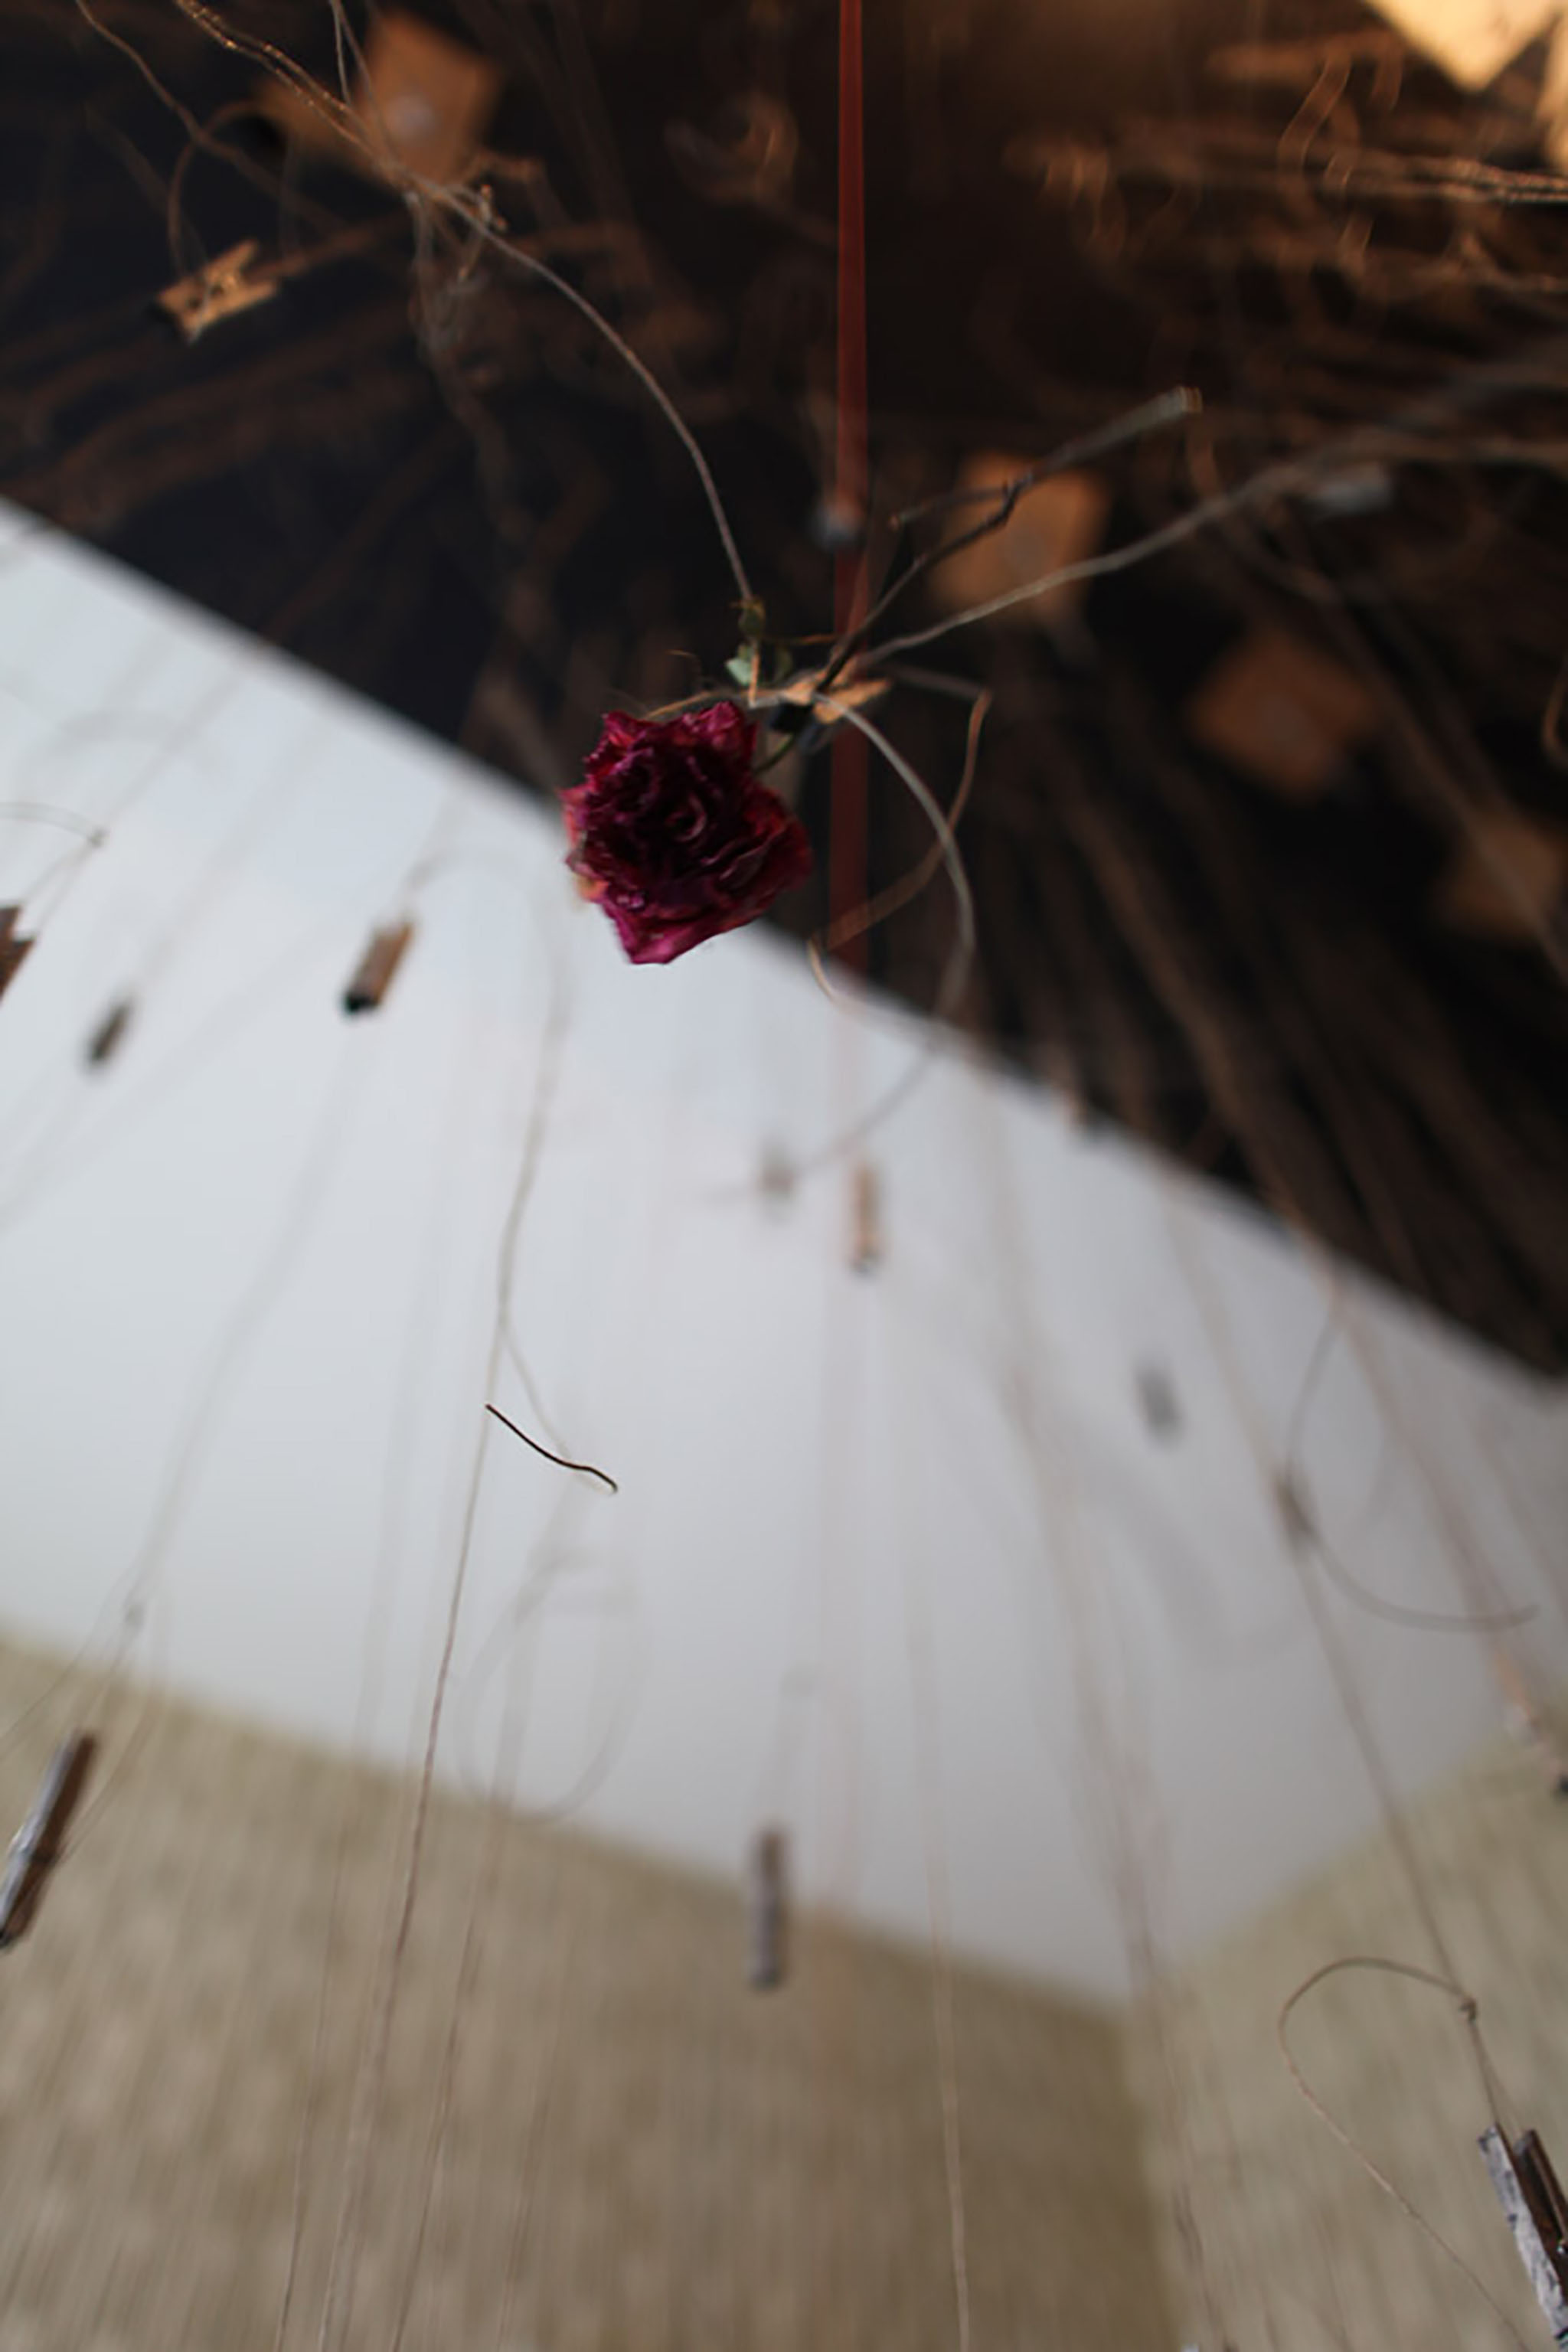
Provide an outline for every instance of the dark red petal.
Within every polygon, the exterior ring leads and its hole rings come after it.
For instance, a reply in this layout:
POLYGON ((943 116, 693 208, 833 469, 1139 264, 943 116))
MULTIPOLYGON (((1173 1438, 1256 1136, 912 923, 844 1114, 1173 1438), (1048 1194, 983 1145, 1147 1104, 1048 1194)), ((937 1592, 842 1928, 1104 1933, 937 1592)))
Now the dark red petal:
POLYGON ((664 721, 638 720, 620 712, 609 714, 579 782, 562 796, 571 866, 586 895, 599 898, 632 961, 668 962, 709 938, 752 919, 810 871, 812 854, 804 830, 782 802, 751 772, 756 725, 734 702, 723 702, 664 721))

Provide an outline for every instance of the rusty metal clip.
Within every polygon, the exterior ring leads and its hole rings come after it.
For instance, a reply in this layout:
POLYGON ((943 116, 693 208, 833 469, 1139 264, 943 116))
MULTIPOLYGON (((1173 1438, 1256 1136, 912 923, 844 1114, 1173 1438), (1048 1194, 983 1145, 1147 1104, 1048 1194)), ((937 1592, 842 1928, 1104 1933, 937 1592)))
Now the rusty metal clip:
POLYGON ((773 1990, 782 1985, 787 1972, 789 1954, 788 1846, 784 1832, 770 1827, 758 1832, 751 1850, 748 1877, 748 1982, 754 1990, 773 1990))
POLYGON ((19 935, 16 927, 24 911, 20 905, 0 905, 0 996, 3 994, 35 943, 34 937, 19 935))
POLYGON ((345 989, 342 999, 343 1012, 353 1014, 379 1008, 413 938, 415 927, 411 919, 374 930, 345 989))
POLYGON ((131 999, 121 999, 109 1009, 90 1036, 85 1049, 85 1058, 89 1066, 100 1066, 109 1062, 119 1050, 133 1016, 134 1007, 131 999))
POLYGON ((33 1922, 47 1879, 61 1857, 69 1823, 81 1797, 97 1752, 98 1741, 91 1733, 77 1732, 61 1744, 52 1759, 33 1805, 9 1849, 0 1881, 0 1949, 17 1942, 33 1922))
POLYGON ((1535 2132, 1528 2131, 1510 2145, 1495 2125, 1481 2136, 1479 2145, 1502 2210, 1559 2352, 1568 2352, 1568 2208, 1549 2158, 1535 2132))
POLYGON ((853 1172, 852 1213, 853 1218, 850 1265, 855 1272, 865 1274, 874 1271, 881 1262, 883 1250, 880 1185, 877 1169, 868 1161, 858 1162, 853 1172))

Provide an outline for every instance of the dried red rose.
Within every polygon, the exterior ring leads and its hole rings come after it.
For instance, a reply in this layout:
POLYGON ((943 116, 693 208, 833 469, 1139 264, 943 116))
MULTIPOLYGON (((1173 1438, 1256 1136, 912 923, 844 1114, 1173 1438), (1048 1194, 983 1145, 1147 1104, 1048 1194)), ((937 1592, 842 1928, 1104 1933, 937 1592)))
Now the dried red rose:
POLYGON ((585 765, 584 781, 563 795, 573 869, 585 896, 602 903, 633 962, 668 962, 709 938, 753 920, 784 890, 805 879, 813 864, 807 836, 797 820, 752 771, 755 728, 737 705, 728 701, 658 722, 612 711, 585 765))

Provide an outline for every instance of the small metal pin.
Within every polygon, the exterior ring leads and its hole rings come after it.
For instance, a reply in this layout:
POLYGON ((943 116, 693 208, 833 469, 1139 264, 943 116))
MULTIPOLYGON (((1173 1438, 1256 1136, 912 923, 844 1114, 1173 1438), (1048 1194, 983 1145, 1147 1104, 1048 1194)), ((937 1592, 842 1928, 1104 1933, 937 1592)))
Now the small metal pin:
POLYGON ((0 1949, 17 1942, 33 1922, 47 1878, 61 1857, 68 1827, 80 1800, 97 1752, 98 1741, 92 1733, 77 1732, 61 1744, 52 1759, 33 1805, 9 1849, 0 1878, 0 1949))
POLYGON ((758 1832, 753 1841, 749 1860, 747 1896, 748 1924, 748 1982, 754 1990, 774 1990, 783 1984, 789 1966, 789 1895, 788 1845, 784 1832, 772 1827, 758 1832))
POLYGON ((353 1015, 380 1007, 413 938, 415 926, 410 919, 374 931, 342 994, 343 1012, 353 1015))

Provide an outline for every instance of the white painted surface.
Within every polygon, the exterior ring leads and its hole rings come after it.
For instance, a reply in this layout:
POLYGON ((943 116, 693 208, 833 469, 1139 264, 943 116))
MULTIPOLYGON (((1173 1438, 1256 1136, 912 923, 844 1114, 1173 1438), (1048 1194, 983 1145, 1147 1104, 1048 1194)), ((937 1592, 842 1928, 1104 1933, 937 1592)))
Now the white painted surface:
MULTIPOLYGON (((1133 1791, 1157 1937, 1174 1951, 1250 1909, 1370 1823, 1371 1801, 1171 1234, 1182 1220, 1226 1299, 1249 1381, 1275 1433, 1284 1430, 1324 1315, 1319 1279, 1261 1220, 1166 1175, 1121 1141, 1077 1137, 1047 1098, 947 1052, 879 1140, 888 1255, 873 1278, 847 1270, 848 1175, 837 1163, 771 1205, 755 1181, 767 1146, 806 1154, 902 1069, 920 1033, 888 1012, 837 1013, 791 950, 755 932, 717 942, 668 971, 628 968, 600 916, 574 900, 550 820, 448 752, 14 516, 0 560, 0 795, 120 820, 60 899, 65 832, 0 823, 0 895, 58 907, 0 1013, 0 1622, 109 1658, 129 1590, 146 1600, 133 1664, 256 1717, 399 1758, 420 1751, 481 1407, 498 1235, 559 1005, 560 1077, 521 1239, 512 1303, 527 1361, 562 1439, 622 1480, 613 1498, 491 1435, 458 1633, 441 1769, 482 1786, 493 1773, 508 1681, 522 1691, 521 1799, 578 1804, 588 1826, 731 1874, 763 1812, 795 1823, 808 1886, 888 1928, 925 1935, 930 1854, 945 1861, 957 1943, 973 1954, 1109 1993, 1124 1981, 1123 1924, 1106 1884, 1117 1793, 1085 1728, 1100 1682, 1133 1791), (451 854, 416 897, 419 936, 383 1014, 349 1023, 335 1002, 372 922, 394 911, 439 818, 451 854), (139 974, 145 984, 123 1055, 87 1075, 79 1041, 139 974), (1143 1430, 1133 1373, 1148 1359, 1169 1367, 1184 1418, 1174 1444, 1143 1430), (921 1787, 941 1790, 923 1839, 921 1787)), ((1363 1286, 1357 1293, 1408 1410, 1440 1444, 1495 1573, 1541 1611, 1523 1641, 1544 1675, 1568 1672, 1563 1613, 1515 1513, 1553 1541, 1568 1491, 1561 1407, 1517 1376, 1363 1286)), ((1311 1412, 1307 1453, 1321 1508, 1366 1580, 1405 1601, 1458 1606, 1451 1557, 1412 1466, 1341 1348, 1311 1412)), ((1426 1780, 1497 1721, 1482 1645, 1392 1629, 1335 1606, 1403 1782, 1426 1780)), ((510 1367, 495 1401, 528 1424, 535 1411, 510 1367)))
POLYGON ((1373 5, 1413 47, 1427 55, 1461 88, 1480 89, 1492 82, 1526 46, 1553 26, 1562 13, 1563 0, 1373 0, 1373 5))

